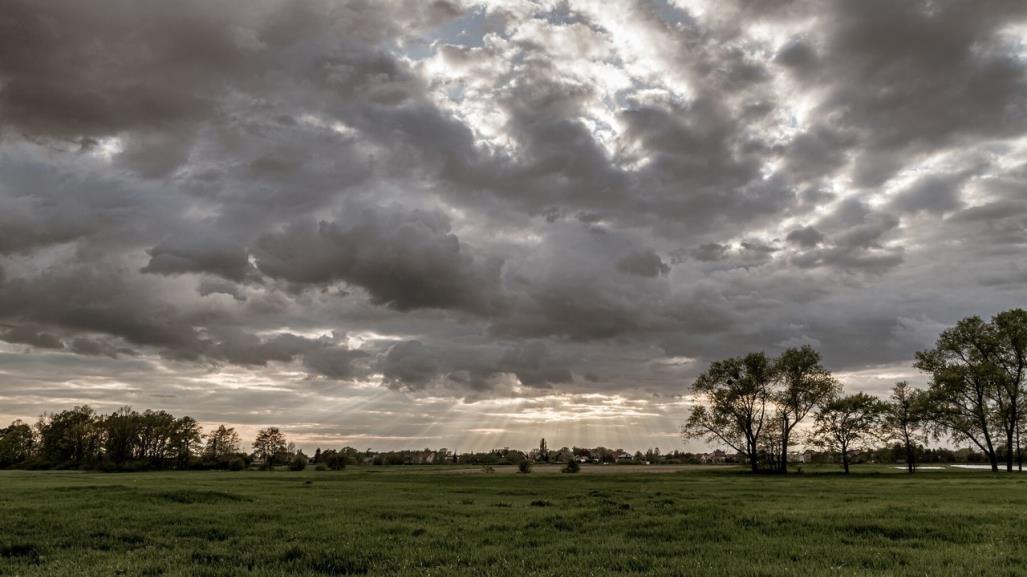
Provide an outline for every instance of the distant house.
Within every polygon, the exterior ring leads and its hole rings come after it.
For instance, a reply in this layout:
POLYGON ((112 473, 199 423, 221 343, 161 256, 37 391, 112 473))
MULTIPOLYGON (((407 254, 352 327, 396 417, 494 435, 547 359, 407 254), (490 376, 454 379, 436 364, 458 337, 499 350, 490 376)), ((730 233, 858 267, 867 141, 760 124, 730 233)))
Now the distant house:
POLYGON ((617 463, 623 463, 632 462, 634 458, 631 454, 624 451, 618 451, 613 454, 614 460, 617 463))

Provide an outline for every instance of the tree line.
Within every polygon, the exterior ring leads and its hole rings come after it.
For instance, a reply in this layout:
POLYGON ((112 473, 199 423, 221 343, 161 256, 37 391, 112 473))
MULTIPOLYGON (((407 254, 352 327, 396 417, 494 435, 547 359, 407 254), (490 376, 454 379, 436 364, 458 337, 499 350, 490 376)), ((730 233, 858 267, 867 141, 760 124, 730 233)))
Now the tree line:
POLYGON ((548 450, 543 439, 540 449, 522 451, 508 447, 486 451, 461 453, 444 448, 436 449, 379 451, 350 448, 318 449, 309 457, 295 446, 278 427, 261 428, 247 452, 235 428, 220 425, 205 433, 193 417, 177 417, 165 411, 136 411, 127 407, 104 415, 85 405, 63 411, 44 415, 33 425, 18 420, 0 429, 0 468, 59 469, 83 469, 117 471, 181 469, 241 469, 255 467, 270 469, 285 466, 298 471, 312 464, 320 469, 340 470, 350 465, 516 465, 526 462, 565 464, 575 461, 594 463, 648 463, 652 462, 679 463, 699 462, 699 456, 676 451, 662 455, 658 449, 637 452, 633 455, 621 449, 568 447, 548 450))
POLYGON ((929 439, 968 443, 983 452, 992 470, 1022 468, 1023 452, 1020 439, 1027 425, 1027 310, 1013 309, 997 314, 988 322, 974 315, 941 332, 933 349, 917 352, 914 367, 930 376, 927 389, 915 389, 906 382, 897 383, 886 400, 863 393, 844 394, 841 384, 822 366, 820 354, 809 346, 788 349, 775 359, 760 351, 713 362, 691 387, 698 404, 681 430, 685 439, 702 439, 728 446, 742 456, 753 472, 787 472, 791 447, 795 446, 802 422, 806 443, 837 455, 848 474, 851 456, 881 443, 897 442, 902 448, 908 472, 915 472, 918 456, 929 439))
POLYGON ((177 417, 165 411, 150 410, 139 412, 126 407, 108 414, 99 414, 88 406, 79 406, 68 410, 44 415, 33 425, 17 420, 0 430, 0 467, 45 468, 77 468, 123 470, 206 468, 226 468, 247 466, 251 456, 240 451, 240 438, 233 428, 222 425, 204 435, 197 421, 189 416, 177 417))
POLYGON ((193 417, 176 417, 164 410, 137 411, 127 407, 104 415, 85 405, 67 410, 43 415, 33 425, 17 420, 0 430, 0 468, 59 469, 83 469, 115 471, 182 469, 241 469, 255 467, 269 469, 285 466, 298 471, 312 464, 320 469, 340 470, 349 465, 423 465, 427 464, 498 465, 518 465, 524 462, 567 463, 578 461, 596 463, 698 462, 696 456, 676 451, 663 456, 655 448, 632 455, 621 449, 566 447, 548 450, 543 439, 540 450, 522 451, 508 447, 489 451, 460 453, 446 449, 401 450, 389 451, 358 450, 351 447, 318 449, 309 457, 295 446, 278 427, 261 428, 247 452, 235 428, 220 425, 205 433, 193 417))

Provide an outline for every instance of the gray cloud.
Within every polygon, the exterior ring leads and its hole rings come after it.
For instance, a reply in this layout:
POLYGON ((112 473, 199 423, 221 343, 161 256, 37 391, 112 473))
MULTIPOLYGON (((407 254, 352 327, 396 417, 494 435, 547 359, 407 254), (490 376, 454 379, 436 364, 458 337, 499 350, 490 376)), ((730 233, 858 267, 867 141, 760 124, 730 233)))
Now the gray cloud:
POLYGON ((19 325, 7 329, 0 333, 0 339, 7 342, 27 345, 31 347, 43 349, 63 349, 65 345, 58 336, 39 328, 28 325, 19 325))
POLYGON ((302 285, 323 285, 343 280, 367 290, 373 302, 404 310, 423 308, 454 308, 481 312, 499 306, 495 295, 501 261, 477 261, 451 231, 447 217, 439 212, 411 211, 375 207, 353 208, 340 221, 302 222, 290 224, 280 232, 264 235, 258 242, 256 255, 258 268, 271 277, 302 285))
MULTIPOLYGON (((372 393, 411 439, 433 426, 432 412, 519 395, 534 408, 575 411, 565 395, 620 395, 619 406, 673 398, 710 358, 815 342, 832 369, 856 372, 905 361, 936 331, 962 316, 1021 306, 1022 257, 1027 246, 1027 67, 1022 46, 1027 10, 1022 2, 712 1, 697 9, 641 3, 473 6, 455 2, 329 0, 204 2, 9 0, 0 11, 0 327, 3 403, 31 417, 57 398, 119 405, 130 402, 228 414, 247 424, 274 402, 291 421, 322 431, 342 427, 328 408, 372 393), (219 387, 219 374, 249 382, 288 382, 272 395, 259 386, 219 387), (131 384, 91 389, 66 375, 131 384)), ((362 420, 355 430, 372 435, 375 423, 362 420)))
POLYGON ((189 273, 209 273, 239 282, 245 279, 252 270, 246 248, 233 242, 202 231, 190 231, 190 234, 166 239, 147 251, 150 257, 149 262, 140 272, 167 275, 189 273))

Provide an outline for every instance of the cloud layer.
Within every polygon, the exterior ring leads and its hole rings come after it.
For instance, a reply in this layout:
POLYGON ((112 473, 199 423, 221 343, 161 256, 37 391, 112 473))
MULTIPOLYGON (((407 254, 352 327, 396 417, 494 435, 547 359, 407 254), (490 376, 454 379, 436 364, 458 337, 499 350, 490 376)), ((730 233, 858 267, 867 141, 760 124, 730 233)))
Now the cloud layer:
POLYGON ((0 341, 0 416, 26 416, 71 404, 165 406, 244 424, 270 420, 316 439, 362 439, 387 446, 522 442, 547 423, 575 440, 673 447, 674 424, 685 416, 684 388, 707 361, 727 355, 811 343, 855 385, 876 391, 944 326, 961 317, 1023 305, 1027 224, 1027 4, 1013 0, 903 2, 654 0, 633 2, 276 0, 207 2, 6 0, 0 13, 0 341), (531 430, 493 438, 497 418, 531 430))

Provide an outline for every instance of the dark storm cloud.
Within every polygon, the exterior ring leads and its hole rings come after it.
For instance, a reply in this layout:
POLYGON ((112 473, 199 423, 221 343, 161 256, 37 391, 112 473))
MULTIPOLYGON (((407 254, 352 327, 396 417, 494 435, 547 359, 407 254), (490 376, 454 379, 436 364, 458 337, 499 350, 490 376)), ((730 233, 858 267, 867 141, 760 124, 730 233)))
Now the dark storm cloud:
MULTIPOLYGON (((805 249, 792 257, 792 263, 801 268, 828 267, 847 272, 862 272, 870 274, 880 274, 900 264, 905 256, 903 246, 888 246, 886 242, 899 224, 899 218, 890 214, 876 211, 860 200, 852 199, 841 203, 834 212, 821 219, 813 230, 814 232, 825 231, 823 239, 813 243, 800 243, 805 249)), ((805 240, 816 240, 814 236, 801 232, 805 240)), ((798 240, 792 235, 791 240, 798 240)))
POLYGON ((811 226, 807 226, 792 230, 787 235, 786 239, 791 242, 805 248, 811 248, 822 242, 825 238, 823 234, 815 228, 811 226))
POLYGON ((238 301, 245 301, 246 297, 241 287, 235 283, 221 279, 216 279, 204 278, 197 287, 197 292, 203 296, 218 294, 223 294, 231 297, 238 301))
POLYGON ((82 337, 76 337, 67 342, 67 349, 72 352, 82 355, 93 356, 104 356, 116 359, 119 355, 126 354, 130 355, 134 353, 131 349, 120 347, 106 339, 101 339, 82 337))
POLYGON ((25 2, 14 0, 6 2, 0 21, 0 77, 5 78, 0 95, 0 112, 17 131, 35 136, 74 140, 113 134, 123 130, 196 121, 216 110, 217 75, 233 75, 245 65, 244 51, 226 30, 233 26, 234 12, 228 2, 205 7, 191 1, 180 7, 158 2, 116 2, 102 9, 93 4, 71 1, 25 2))
POLYGON ((842 0, 826 3, 823 17, 828 26, 822 31, 820 63, 816 82, 828 88, 828 96, 815 112, 860 133, 861 149, 856 151, 854 174, 859 185, 876 186, 886 182, 908 158, 975 138, 1016 137, 1027 127, 1027 104, 1022 97, 1027 85, 1027 69, 1022 58, 1015 56, 1015 40, 1000 34, 1005 25, 1024 21, 1027 6, 1014 0, 999 0, 976 3, 949 1, 916 3, 881 0, 850 2, 842 0))
POLYGON ((405 386, 415 388, 422 388, 438 377, 443 373, 443 365, 433 351, 417 340, 397 344, 391 347, 383 362, 383 374, 387 382, 397 386, 405 386))
POLYGON ((95 263, 91 266, 67 266, 58 271, 49 271, 36 275, 8 279, 0 285, 0 318, 13 323, 37 323, 56 326, 71 331, 94 332, 115 336, 137 345, 147 345, 164 348, 186 356, 195 356, 200 352, 201 344, 197 330, 182 311, 161 303, 141 287, 123 279, 124 271, 95 263))
POLYGON ((624 273, 647 277, 654 277, 667 274, 671 268, 662 260, 662 258, 652 250, 642 250, 642 251, 631 253, 623 257, 617 261, 617 269, 624 273))
POLYGON ((324 285, 340 280, 365 288, 369 293, 373 302, 404 310, 423 308, 449 308, 483 312, 501 305, 496 299, 500 261, 476 260, 452 232, 447 217, 439 212, 411 211, 378 207, 354 208, 343 217, 344 221, 299 222, 288 225, 281 232, 264 235, 257 244, 257 267, 268 276, 300 285, 324 285))
POLYGON ((547 388, 557 384, 569 383, 573 381, 573 376, 570 371, 565 365, 566 361, 555 357, 547 348, 545 344, 538 340, 506 350, 499 362, 498 367, 517 376, 518 380, 525 386, 547 388))
POLYGON ((7 342, 28 345, 35 348, 48 349, 63 349, 65 345, 58 336, 39 328, 28 325, 19 325, 3 330, 0 334, 0 339, 7 342))
POLYGON ((556 385, 573 383, 574 377, 569 367, 574 361, 571 356, 555 352, 543 341, 531 340, 509 347, 474 347, 425 344, 418 339, 394 344, 383 357, 380 365, 389 387, 411 390, 419 390, 431 387, 456 387, 471 391, 487 391, 497 386, 496 379, 505 374, 514 375, 523 386, 546 390, 556 385))
POLYGON ((191 231, 185 235, 169 238, 147 251, 150 257, 149 262, 140 272, 168 275, 205 272, 238 282, 246 278, 252 270, 246 248, 227 239, 223 239, 203 231, 191 231))
POLYGON ((333 379, 349 379, 359 376, 363 376, 355 362, 367 357, 368 353, 357 350, 351 350, 344 347, 321 347, 308 351, 303 356, 303 365, 313 373, 333 379))
POLYGON ((932 175, 920 179, 896 195, 892 202, 892 206, 900 212, 925 212, 936 215, 953 211, 962 207, 961 189, 967 179, 965 175, 932 175))
MULTIPOLYGON (((836 370, 903 361, 960 314, 989 314, 1017 304, 1027 241, 1027 61, 1024 50, 1027 5, 1015 0, 896 2, 890 0, 660 3, 499 3, 237 0, 211 2, 0 0, 0 339, 23 374, 46 382, 41 366, 140 383, 124 398, 143 399, 160 388, 157 366, 190 374, 240 371, 292 383, 278 403, 298 411, 371 382, 385 393, 466 397, 596 392, 631 396, 675 394, 710 358, 812 342, 836 370)), ((212 386, 205 400, 250 421, 272 396, 212 386)), ((51 383, 34 398, 71 398, 70 386, 51 383)), ((189 397, 190 375, 173 394, 189 397)), ((113 393, 81 393, 114 404, 113 393)))

